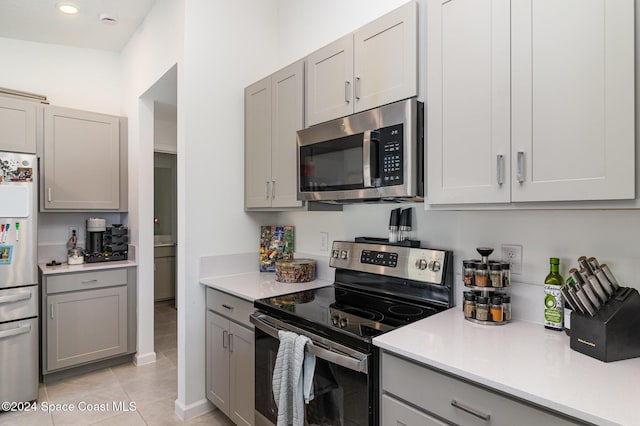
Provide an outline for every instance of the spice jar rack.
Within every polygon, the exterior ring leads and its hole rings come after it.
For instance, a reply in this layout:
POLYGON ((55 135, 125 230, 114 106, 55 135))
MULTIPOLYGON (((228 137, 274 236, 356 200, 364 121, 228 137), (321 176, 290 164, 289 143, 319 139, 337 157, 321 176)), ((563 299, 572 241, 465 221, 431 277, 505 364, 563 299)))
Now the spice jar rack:
POLYGON ((511 302, 510 297, 505 291, 510 285, 510 263, 489 261, 488 257, 494 252, 492 248, 481 247, 476 249, 483 258, 479 260, 463 260, 463 284, 470 290, 463 293, 463 312, 466 320, 483 325, 502 325, 508 323, 511 319, 511 302))

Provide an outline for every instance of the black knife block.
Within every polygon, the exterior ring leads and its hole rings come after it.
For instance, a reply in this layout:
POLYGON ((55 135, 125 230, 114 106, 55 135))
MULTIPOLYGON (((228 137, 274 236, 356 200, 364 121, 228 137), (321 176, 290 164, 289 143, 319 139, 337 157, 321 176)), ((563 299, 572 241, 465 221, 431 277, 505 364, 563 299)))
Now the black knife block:
POLYGON ((621 287, 613 296, 593 317, 575 312, 571 313, 570 347, 577 351, 602 361, 608 362, 631 358, 640 357, 640 295, 636 289, 621 287))

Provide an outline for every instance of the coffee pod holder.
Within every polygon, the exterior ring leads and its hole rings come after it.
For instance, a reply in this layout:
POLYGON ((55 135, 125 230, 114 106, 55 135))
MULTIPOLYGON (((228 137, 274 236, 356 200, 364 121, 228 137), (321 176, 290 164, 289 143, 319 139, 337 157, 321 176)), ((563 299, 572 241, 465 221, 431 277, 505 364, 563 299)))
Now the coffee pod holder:
MULTIPOLYGON (((492 296, 508 296, 506 291, 510 284, 510 275, 505 277, 501 271, 498 285, 493 285, 489 268, 493 264, 489 262, 488 257, 493 253, 494 249, 486 247, 480 247, 476 249, 481 256, 481 260, 469 260, 463 261, 463 278, 464 286, 471 291, 464 294, 472 293, 476 296, 476 300, 481 297, 485 297, 489 299, 489 306, 492 296), (483 265, 474 270, 472 275, 468 274, 467 264, 483 265), (478 269, 486 271, 484 275, 476 273, 478 269), (480 281, 487 285, 477 285, 480 281)), ((493 326, 507 324, 511 319, 511 308, 506 315, 503 310, 502 320, 494 322, 490 307, 486 320, 482 319, 478 319, 477 304, 473 312, 465 310, 465 303, 463 300, 463 310, 465 320, 478 324, 493 326)))

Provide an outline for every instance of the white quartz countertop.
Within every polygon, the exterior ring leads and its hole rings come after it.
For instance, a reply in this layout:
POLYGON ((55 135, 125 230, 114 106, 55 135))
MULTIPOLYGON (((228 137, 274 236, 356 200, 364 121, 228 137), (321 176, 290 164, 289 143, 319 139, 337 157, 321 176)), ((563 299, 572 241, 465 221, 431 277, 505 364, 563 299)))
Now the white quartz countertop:
POLYGON ((521 321, 515 321, 502 326, 484 326, 466 321, 460 308, 453 308, 443 312, 377 337, 373 341, 376 346, 415 361, 447 372, 583 420, 600 425, 640 425, 640 358, 605 363, 570 349, 568 336, 563 332, 547 330, 543 325, 521 321))
POLYGON ((78 265, 68 265, 66 262, 56 266, 47 266, 45 262, 38 265, 43 275, 48 275, 68 273, 79 272, 87 272, 99 270, 114 269, 128 267, 137 266, 137 262, 133 260, 123 260, 119 261, 114 261, 91 263, 86 263, 78 265))
POLYGON ((328 286, 333 284, 332 282, 318 279, 308 283, 283 283, 275 281, 275 273, 263 272, 251 272, 240 274, 216 277, 201 278, 200 283, 204 285, 252 302, 257 299, 273 297, 285 294, 328 286))

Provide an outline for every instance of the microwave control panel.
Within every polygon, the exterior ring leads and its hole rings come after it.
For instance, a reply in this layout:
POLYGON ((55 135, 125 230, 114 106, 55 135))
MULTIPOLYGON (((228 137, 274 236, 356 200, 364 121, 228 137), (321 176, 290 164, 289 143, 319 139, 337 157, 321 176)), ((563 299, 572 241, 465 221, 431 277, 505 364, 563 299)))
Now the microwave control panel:
POLYGON ((400 125, 391 126, 379 129, 380 155, 381 162, 380 167, 380 182, 382 186, 402 185, 404 180, 403 151, 403 127, 401 123, 400 125))

